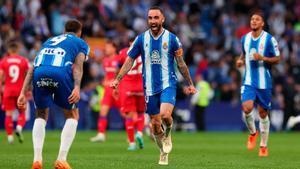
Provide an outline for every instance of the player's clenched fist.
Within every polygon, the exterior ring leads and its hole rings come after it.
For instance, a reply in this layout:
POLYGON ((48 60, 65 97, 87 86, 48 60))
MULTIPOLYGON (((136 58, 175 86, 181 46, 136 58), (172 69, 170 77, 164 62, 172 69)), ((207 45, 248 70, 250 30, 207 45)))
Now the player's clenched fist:
POLYGON ((113 80, 110 84, 110 88, 111 87, 115 89, 117 88, 119 84, 119 80, 117 79, 113 80))
POLYGON ((189 86, 184 88, 184 93, 188 95, 191 94, 195 94, 197 92, 196 88, 192 85, 189 86))
POLYGON ((22 92, 18 98, 17 103, 18 108, 21 110, 26 110, 26 104, 27 106, 26 102, 26 98, 25 94, 22 94, 22 92))

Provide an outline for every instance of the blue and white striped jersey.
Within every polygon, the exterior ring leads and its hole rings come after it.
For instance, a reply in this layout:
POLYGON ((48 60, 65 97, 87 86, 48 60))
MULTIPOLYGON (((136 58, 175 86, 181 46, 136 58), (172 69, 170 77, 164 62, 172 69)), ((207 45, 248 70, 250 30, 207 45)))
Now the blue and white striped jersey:
POLYGON ((176 87, 177 79, 175 72, 175 58, 177 53, 180 53, 180 50, 182 50, 182 46, 178 38, 172 33, 165 29, 164 29, 160 36, 154 38, 149 30, 137 36, 135 40, 131 46, 128 51, 128 56, 134 59, 141 55, 143 64, 143 82, 146 96, 150 96, 160 92, 168 87, 176 87))
POLYGON ((85 41, 71 34, 64 34, 50 38, 44 43, 43 43, 42 47, 36 57, 34 63, 34 67, 42 66, 44 65, 48 66, 61 67, 71 67, 72 65, 75 61, 76 56, 81 52, 87 57, 87 56, 89 52, 89 47, 85 41))
POLYGON ((280 56, 280 52, 278 48, 278 44, 274 37, 268 33, 264 31, 262 31, 261 35, 257 38, 255 39, 252 37, 252 33, 250 32, 243 36, 241 41, 242 43, 242 50, 245 57, 245 70, 243 82, 243 85, 247 85, 252 86, 259 89, 267 89, 272 88, 272 86, 271 65, 262 61, 255 61, 253 55, 254 53, 258 53, 263 56, 266 57, 278 57, 280 56))

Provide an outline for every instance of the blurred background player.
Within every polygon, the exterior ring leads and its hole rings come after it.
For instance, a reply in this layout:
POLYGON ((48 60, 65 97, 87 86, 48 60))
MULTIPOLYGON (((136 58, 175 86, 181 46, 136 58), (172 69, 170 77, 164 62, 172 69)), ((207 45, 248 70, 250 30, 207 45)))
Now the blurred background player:
POLYGON ((195 77, 197 93, 194 95, 193 94, 191 101, 194 106, 194 108, 195 122, 197 131, 204 131, 205 129, 205 115, 204 117, 205 109, 209 106, 210 100, 214 94, 209 83, 203 79, 202 75, 200 74, 199 74, 195 77))
POLYGON ((98 124, 98 132, 96 136, 91 138, 90 139, 91 142, 101 142, 105 141, 105 136, 108 123, 107 116, 112 106, 119 107, 117 90, 111 88, 109 85, 113 80, 118 70, 118 62, 117 47, 116 43, 111 40, 107 40, 105 44, 105 55, 102 61, 102 65, 105 72, 104 83, 103 81, 104 91, 104 95, 102 100, 101 101, 101 109, 99 113, 98 124))
MULTIPOLYGON (((6 115, 5 116, 5 128, 7 135, 8 139, 8 143, 12 144, 14 140, 13 135, 13 128, 14 126, 12 117, 15 109, 17 108, 17 99, 21 91, 22 87, 25 77, 26 73, 30 67, 28 59, 24 58, 24 57, 19 55, 19 43, 15 40, 11 40, 7 47, 7 55, 1 60, 0 65, 0 97, 1 95, 1 88, 2 80, 4 80, 4 86, 2 104, 2 109, 5 110, 6 115)), ((24 139, 22 134, 22 130, 25 125, 26 121, 25 114, 25 109, 19 109, 18 108, 19 112, 16 129, 16 134, 18 137, 20 142, 22 143, 24 139)), ((1 96, 0 101, 1 103, 1 96)))
POLYGON ((243 115, 245 119, 246 126, 248 127, 250 134, 248 138, 247 147, 250 150, 254 149, 256 145, 256 139, 258 135, 258 131, 256 130, 253 111, 254 109, 254 103, 257 104, 259 115, 259 125, 261 137, 260 147, 259 152, 259 156, 264 157, 268 156, 268 152, 267 145, 269 133, 270 123, 269 119, 268 114, 271 108, 272 88, 271 66, 279 63, 280 59, 280 53, 278 48, 278 44, 274 37, 268 33, 263 30, 264 25, 264 21, 263 14, 259 11, 255 11, 251 16, 250 23, 251 31, 242 37, 242 53, 240 57, 236 63, 237 67, 242 67, 240 66, 245 65, 245 71, 243 83, 241 87, 241 97, 242 103, 243 115))
MULTIPOLYGON (((145 118, 144 114, 145 110, 145 101, 143 88, 142 69, 142 61, 140 56, 135 59, 135 60, 131 69, 123 78, 121 83, 119 87, 120 101, 120 110, 125 118, 125 125, 128 138, 129 144, 128 150, 136 150, 135 137, 141 150, 144 146, 143 137, 143 133, 145 118), (135 128, 137 131, 134 138, 135 128)), ((121 50, 119 54, 119 64, 122 65, 125 61, 127 57, 127 52, 129 48, 128 47, 121 50)), ((130 46, 131 46, 134 39, 130 39, 130 46)))
POLYGON ((111 84, 112 87, 116 88, 125 74, 127 74, 132 67, 136 58, 141 55, 143 66, 143 77, 145 94, 147 106, 146 111, 150 116, 155 140, 160 150, 160 154, 159 165, 168 165, 168 155, 172 149, 171 131, 173 122, 172 113, 176 100, 176 89, 177 81, 174 65, 176 60, 178 68, 188 84, 186 91, 187 94, 193 94, 197 91, 194 86, 187 67, 183 59, 183 51, 182 46, 178 38, 170 32, 162 27, 163 23, 166 21, 162 11, 159 7, 153 6, 148 11, 148 23, 149 29, 142 34, 138 35, 127 53, 129 57, 128 56, 115 80, 111 84), (162 129, 162 123, 165 127, 165 130, 162 129))
POLYGON ((65 25, 65 30, 64 34, 50 38, 43 45, 34 62, 34 68, 29 70, 27 75, 20 95, 18 99, 18 104, 19 108, 24 109, 26 100, 25 93, 32 84, 33 86, 33 94, 36 107, 36 118, 34 122, 32 133, 34 152, 33 169, 42 169, 42 152, 45 135, 45 128, 48 117, 49 107, 53 102, 59 106, 62 107, 66 117, 66 121, 61 134, 61 142, 58 156, 55 165, 55 169, 72 169, 67 162, 67 155, 75 136, 78 123, 79 115, 77 103, 80 99, 80 87, 83 71, 83 63, 87 58, 90 49, 84 40, 80 39, 82 27, 81 23, 76 20, 68 20, 65 25))

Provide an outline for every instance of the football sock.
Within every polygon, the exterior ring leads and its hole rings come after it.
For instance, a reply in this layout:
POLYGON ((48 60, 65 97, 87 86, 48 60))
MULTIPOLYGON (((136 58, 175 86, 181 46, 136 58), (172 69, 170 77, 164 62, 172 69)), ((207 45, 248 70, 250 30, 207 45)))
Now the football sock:
POLYGON ((13 133, 13 123, 12 116, 5 116, 5 128, 7 135, 12 135, 13 133))
POLYGON ((163 120, 164 128, 165 126, 164 130, 165 136, 168 137, 171 131, 173 123, 173 118, 171 117, 167 119, 165 119, 163 120))
POLYGON ((70 119, 70 118, 66 120, 64 127, 61 134, 61 141, 60 148, 58 156, 58 160, 66 161, 68 153, 69 150, 75 137, 78 123, 78 121, 74 119, 70 119))
POLYGON ((36 118, 34 122, 32 133, 33 144, 34 152, 34 161, 42 161, 42 152, 44 141, 45 135, 45 131, 46 121, 44 119, 40 118, 36 118))
POLYGON ((128 140, 131 144, 132 143, 135 142, 134 137, 134 123, 132 118, 128 118, 125 120, 125 124, 128 140))
POLYGON ((137 131, 142 132, 143 132, 144 127, 145 123, 144 125, 145 121, 145 118, 144 113, 138 113, 138 118, 136 122, 136 125, 137 131))
POLYGON ((105 116, 100 116, 98 120, 98 132, 101 133, 105 133, 106 132, 107 124, 107 117, 105 116))
POLYGON ((154 135, 154 138, 156 143, 160 150, 161 148, 162 150, 162 138, 164 137, 164 133, 163 132, 157 135, 154 135))
POLYGON ((267 147, 267 145, 269 134, 270 123, 269 118, 267 115, 264 119, 260 118, 259 125, 260 129, 261 139, 260 146, 263 147, 267 147))
POLYGON ((20 111, 20 112, 18 116, 17 125, 23 128, 24 127, 26 122, 25 113, 24 111, 20 111))
POLYGON ((250 133, 251 134, 255 134, 256 132, 256 128, 254 119, 253 110, 248 114, 247 114, 243 112, 243 116, 245 120, 245 123, 250 133))

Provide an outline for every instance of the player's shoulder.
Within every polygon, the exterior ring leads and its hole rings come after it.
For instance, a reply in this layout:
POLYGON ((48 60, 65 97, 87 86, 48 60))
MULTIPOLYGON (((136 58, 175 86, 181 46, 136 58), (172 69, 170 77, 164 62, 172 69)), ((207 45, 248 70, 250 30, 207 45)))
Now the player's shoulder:
POLYGON ((246 33, 241 37, 241 41, 243 41, 247 38, 249 37, 250 39, 252 32, 250 31, 246 33))
POLYGON ((122 48, 119 52, 119 55, 123 55, 128 53, 127 52, 129 48, 128 47, 124 47, 126 48, 122 48))

